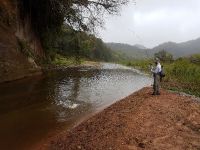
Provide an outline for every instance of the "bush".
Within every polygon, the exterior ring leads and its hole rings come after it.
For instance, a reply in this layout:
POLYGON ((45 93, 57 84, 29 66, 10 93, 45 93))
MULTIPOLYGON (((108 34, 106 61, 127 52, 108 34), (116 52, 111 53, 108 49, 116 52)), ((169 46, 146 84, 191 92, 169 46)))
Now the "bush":
POLYGON ((61 55, 57 54, 56 53, 54 60, 53 59, 52 64, 60 66, 67 66, 81 63, 81 61, 77 61, 75 57, 65 57, 61 55))
POLYGON ((158 58, 163 62, 172 62, 173 60, 173 55, 168 52, 164 50, 160 51, 159 52, 154 54, 155 57, 158 58))
POLYGON ((181 59, 183 60, 178 60, 171 64, 166 65, 166 73, 167 73, 169 78, 175 78, 180 81, 189 82, 195 82, 199 81, 200 83, 200 66, 196 65, 197 64, 192 63, 187 59, 181 59))
MULTIPOLYGON (((173 84, 170 84, 171 87, 169 88, 175 88, 178 90, 186 92, 190 94, 194 94, 198 96, 200 96, 200 66, 191 62, 189 59, 185 58, 181 58, 170 64, 164 64, 165 68, 166 78, 165 80, 173 84)), ((168 84, 167 82, 166 84, 168 84)))
POLYGON ((196 55, 192 55, 190 58, 190 60, 192 63, 199 64, 200 66, 200 54, 194 54, 196 55))
MULTIPOLYGON (((200 65, 195 62, 192 62, 191 59, 187 58, 179 58, 172 63, 168 62, 162 62, 160 63, 164 66, 165 76, 164 81, 162 84, 162 86, 168 89, 171 89, 185 92, 189 94, 194 94, 192 95, 200 96, 200 65)), ((155 62, 152 60, 135 60, 131 61, 127 61, 122 63, 129 66, 133 66, 133 67, 150 73, 150 70, 148 66, 153 62, 155 62)), ((198 55, 195 55, 195 58, 198 58, 198 55)))

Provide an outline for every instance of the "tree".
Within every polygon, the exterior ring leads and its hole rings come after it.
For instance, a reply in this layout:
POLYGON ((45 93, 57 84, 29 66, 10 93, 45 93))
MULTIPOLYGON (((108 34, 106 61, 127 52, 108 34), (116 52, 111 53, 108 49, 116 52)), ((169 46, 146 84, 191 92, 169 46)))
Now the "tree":
POLYGON ((159 58, 160 60, 165 62, 169 62, 173 61, 173 55, 168 52, 164 50, 162 50, 154 54, 155 58, 159 58))
MULTIPOLYGON (((105 61, 109 61, 113 60, 113 54, 112 52, 101 39, 97 38, 93 35, 89 35, 82 31, 76 31, 70 28, 69 26, 63 25, 62 33, 61 33, 60 37, 55 40, 54 41, 52 44, 54 49, 54 53, 55 51, 58 53, 62 55, 69 56, 73 56, 77 58, 77 60, 82 57, 89 59, 101 60, 105 61)), ((52 58, 54 58, 53 56, 52 54, 52 58)))
POLYGON ((58 52, 64 55, 67 55, 76 56, 80 55, 84 57, 89 57, 90 53, 91 53, 91 49, 94 47, 95 37, 91 35, 89 35, 82 31, 76 31, 72 29, 68 26, 67 25, 63 25, 63 27, 62 32, 57 40, 54 40, 54 48, 56 48, 58 52))
MULTIPOLYGON (((127 4, 128 0, 18 0, 18 5, 21 21, 25 24, 29 23, 32 27, 32 29, 41 42, 42 45, 48 54, 54 47, 55 39, 59 38, 60 34, 62 34, 62 27, 65 23, 70 29, 75 30, 71 33, 77 36, 76 31, 86 31, 89 33, 94 33, 96 26, 103 26, 103 20, 104 14, 112 14, 110 15, 118 14, 121 6, 127 4)), ((78 53, 80 49, 79 46, 80 42, 77 43, 79 44, 73 45, 75 48, 74 50, 78 49, 77 52, 78 53)), ((80 38, 75 37, 72 39, 76 42, 80 38)), ((89 43, 84 43, 86 47, 89 43)))
POLYGON ((92 53, 93 54, 92 58, 94 59, 107 61, 111 61, 113 59, 112 52, 105 44, 101 39, 97 38, 96 37, 94 47, 92 53))
POLYGON ((119 11, 121 6, 127 4, 128 0, 18 0, 19 3, 20 13, 22 20, 26 20, 28 19, 36 32, 36 33, 40 34, 47 31, 52 30, 54 30, 61 27, 64 22, 65 22, 74 29, 76 30, 89 31, 94 31, 95 27, 97 26, 101 26, 103 23, 103 17, 105 13, 112 14, 117 14, 119 11))

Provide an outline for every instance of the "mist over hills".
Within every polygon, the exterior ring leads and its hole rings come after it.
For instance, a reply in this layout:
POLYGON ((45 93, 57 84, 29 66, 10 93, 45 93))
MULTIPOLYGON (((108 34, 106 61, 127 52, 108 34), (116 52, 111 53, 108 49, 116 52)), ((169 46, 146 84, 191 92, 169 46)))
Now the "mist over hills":
POLYGON ((161 50, 165 50, 170 53, 173 54, 173 55, 175 58, 180 57, 188 56, 193 54, 200 53, 200 38, 194 40, 192 40, 185 42, 179 43, 171 42, 167 42, 159 45, 153 48, 152 50, 154 53, 159 51, 161 50))
POLYGON ((195 54, 200 53, 200 38, 196 39, 185 42, 179 43, 171 42, 167 42, 159 45, 151 49, 149 49, 143 46, 144 45, 135 44, 137 45, 132 45, 120 43, 106 43, 106 44, 111 50, 119 52, 126 55, 130 58, 134 58, 139 59, 153 57, 155 53, 159 51, 164 50, 172 54, 174 57, 175 58, 189 56, 193 54, 195 54))
POLYGON ((147 55, 149 55, 147 51, 148 51, 148 49, 142 45, 136 44, 137 45, 132 45, 121 43, 106 43, 107 46, 112 50, 119 53, 126 55, 127 57, 131 59, 132 58, 145 58, 150 57, 147 55))
POLYGON ((148 49, 146 47, 140 44, 134 44, 136 45, 132 45, 140 49, 148 49))

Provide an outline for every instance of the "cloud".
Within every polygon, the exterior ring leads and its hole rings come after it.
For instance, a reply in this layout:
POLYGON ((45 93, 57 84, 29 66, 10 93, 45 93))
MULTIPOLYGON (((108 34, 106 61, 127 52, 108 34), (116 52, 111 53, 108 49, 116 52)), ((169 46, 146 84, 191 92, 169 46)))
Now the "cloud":
POLYGON ((133 44, 139 43, 144 45, 148 47, 152 47, 164 42, 169 41, 180 42, 189 40, 194 39, 200 37, 200 32, 199 28, 200 24, 200 0, 161 0, 138 0, 136 6, 132 3, 122 9, 121 16, 107 16, 106 22, 105 26, 106 30, 100 31, 100 35, 104 41, 109 42, 119 42, 133 44))

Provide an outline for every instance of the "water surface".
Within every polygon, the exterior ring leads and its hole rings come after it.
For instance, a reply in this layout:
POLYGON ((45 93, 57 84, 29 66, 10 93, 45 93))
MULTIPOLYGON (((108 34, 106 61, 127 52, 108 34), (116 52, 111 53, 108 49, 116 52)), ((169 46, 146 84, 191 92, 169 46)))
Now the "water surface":
POLYGON ((3 84, 0 85, 0 121, 1 119, 0 128, 0 149, 28 149, 48 136, 50 132, 60 131, 62 128, 69 129, 73 126, 73 124, 86 116, 115 102, 142 88, 151 84, 151 79, 138 71, 127 67, 115 64, 102 63, 100 68, 85 67, 77 68, 71 68, 60 70, 49 71, 45 75, 3 84))

